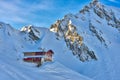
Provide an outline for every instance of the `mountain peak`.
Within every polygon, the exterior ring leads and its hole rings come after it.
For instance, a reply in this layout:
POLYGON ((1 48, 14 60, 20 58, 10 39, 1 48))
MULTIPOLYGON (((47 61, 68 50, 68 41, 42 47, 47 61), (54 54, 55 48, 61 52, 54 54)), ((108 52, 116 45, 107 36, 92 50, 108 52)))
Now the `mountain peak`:
POLYGON ((80 10, 80 13, 85 13, 87 11, 88 13, 90 9, 95 9, 93 8, 98 9, 103 9, 104 7, 103 3, 102 5, 101 2, 98 0, 92 0, 88 5, 84 6, 82 10, 80 10))
POLYGON ((98 0, 92 0, 92 3, 98 3, 100 1, 98 0))
POLYGON ((21 28, 21 31, 25 31, 30 32, 32 29, 33 25, 27 25, 29 26, 25 26, 21 28))
POLYGON ((92 2, 90 2, 90 7, 99 7, 99 9, 102 5, 99 0, 92 0, 92 2))
POLYGON ((19 31, 22 31, 28 33, 29 37, 33 40, 38 40, 40 37, 40 32, 34 27, 36 26, 30 25, 26 26, 25 26, 19 31))
POLYGON ((96 5, 100 3, 99 0, 92 0, 90 3, 94 5, 96 5))
POLYGON ((7 30, 7 29, 10 30, 14 30, 14 28, 9 24, 3 23, 5 22, 0 22, 0 29, 7 30))

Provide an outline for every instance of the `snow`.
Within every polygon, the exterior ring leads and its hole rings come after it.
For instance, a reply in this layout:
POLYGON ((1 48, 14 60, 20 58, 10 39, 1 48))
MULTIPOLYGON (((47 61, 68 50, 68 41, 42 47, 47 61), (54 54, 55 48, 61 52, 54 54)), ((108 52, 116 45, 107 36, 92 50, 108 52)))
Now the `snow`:
MULTIPOLYGON (((0 22, 0 80, 52 80, 120 80, 120 65, 119 61, 120 57, 119 51, 120 53, 120 33, 117 28, 109 26, 107 23, 108 23, 105 18, 101 18, 99 17, 95 14, 93 9, 90 9, 90 12, 86 12, 85 14, 76 13, 75 15, 69 14, 65 16, 63 21, 61 24, 63 29, 65 27, 69 20, 70 20, 71 24, 75 26, 77 29, 77 33, 82 36, 84 40, 83 42, 92 50, 96 53, 98 60, 96 61, 82 62, 74 56, 73 57, 72 51, 68 49, 65 42, 63 38, 62 38, 58 40, 57 41, 55 33, 51 32, 49 29, 37 27, 32 26, 32 29, 35 35, 39 37, 40 39, 36 41, 34 41, 29 37, 29 33, 25 33, 30 31, 29 26, 24 27, 21 31, 13 29, 10 25, 0 22), (49 62, 43 63, 42 67, 36 67, 36 64, 34 64, 23 62, 23 52, 37 51, 41 51, 42 48, 46 51, 50 49, 54 50, 53 62, 49 62), (107 47, 102 43, 97 38, 94 33, 92 33, 89 29, 89 22, 91 22, 100 36, 102 36, 105 40, 106 45, 107 43, 107 47), (76 15, 79 18, 75 18, 76 15), (37 30, 38 32, 35 31, 37 30)), ((108 6, 104 9, 109 13, 111 9, 118 20, 120 18, 119 13, 120 9, 112 8, 114 7, 108 7, 108 6)), ((111 23, 113 23, 112 20, 111 23)))
MULTIPOLYGON (((80 74, 66 67, 55 59, 53 62, 48 62, 44 63, 41 67, 36 67, 36 64, 27 63, 22 61, 23 56, 22 52, 27 51, 40 51, 39 49, 40 47, 45 48, 45 50, 51 49, 52 48, 56 48, 52 46, 55 45, 57 48, 59 43, 60 44, 63 43, 57 40, 56 39, 54 33, 50 32, 48 29, 40 28, 35 28, 41 32, 40 36, 41 40, 36 43, 30 43, 33 41, 29 40, 28 39, 27 34, 23 33, 23 31, 17 31, 13 29, 13 31, 9 26, 4 23, 0 32, 0 43, 1 41, 0 50, 0 80, 36 80, 50 80, 48 79, 57 80, 88 80, 92 80, 88 78, 87 77, 80 74), (3 34, 6 33, 7 33, 7 31, 11 32, 12 35, 10 36, 7 34, 3 34), (52 42, 50 46, 48 46, 49 42, 52 42), (58 42, 58 44, 54 43, 54 41, 58 42), (6 28, 6 29, 3 28, 7 27, 6 28), (3 31, 5 30, 6 32, 3 31), (48 39, 49 41, 48 43, 48 39), (47 46, 49 47, 45 47, 47 46), (52 38, 53 37, 55 38, 52 38)), ((56 49, 54 49, 55 51, 57 50, 56 49)), ((60 49, 58 50, 59 52, 60 50, 60 49)), ((58 55, 56 53, 54 54, 58 55)))
POLYGON ((39 68, 32 66, 26 65, 23 63, 22 63, 15 61, 17 62, 10 61, 12 62, 8 61, 11 63, 6 63, 7 61, 2 62, 1 60, 0 62, 2 66, 0 68, 1 68, 0 73, 1 77, 0 78, 1 80, 3 79, 8 80, 6 79, 13 80, 23 80, 21 79, 28 80, 35 80, 33 79, 42 80, 40 79, 45 80, 51 79, 54 80, 58 79, 56 80, 73 80, 71 79, 80 80, 90 80, 90 79, 83 76, 71 70, 56 62, 50 63, 45 64, 43 65, 39 68))
MULTIPOLYGON (((109 25, 108 26, 108 21, 104 18, 100 18, 94 11, 92 7, 87 13, 87 10, 84 14, 78 13, 77 14, 70 16, 72 15, 67 15, 63 20, 62 24, 65 26, 69 25, 66 23, 70 20, 74 26, 76 26, 78 34, 82 36, 84 41, 83 42, 92 50, 96 53, 98 59, 97 61, 85 62, 83 63, 78 60, 74 57, 71 56, 73 56, 70 51, 63 52, 61 53, 66 53, 64 54, 58 54, 59 56, 62 60, 57 60, 60 62, 64 65, 73 70, 80 73, 81 74, 87 76, 92 79, 97 80, 119 80, 120 78, 120 73, 119 69, 120 65, 119 63, 120 53, 119 55, 120 49, 119 51, 120 43, 120 33, 118 29, 109 25), (96 35, 89 30, 89 25, 90 21, 92 25, 96 27, 95 28, 97 32, 105 41, 106 42, 100 42, 100 41, 96 36, 96 35), (84 20, 81 18, 84 17, 84 20), (76 15, 77 17, 77 18, 75 17, 76 15), (68 53, 70 54, 67 54, 68 53), (61 56, 63 57, 60 57, 61 56), (74 66, 75 65, 77 66, 74 66)), ((114 15, 119 21, 119 11, 120 9, 116 9, 106 6, 103 8, 105 9, 107 14, 109 15, 112 9, 113 13, 114 11, 114 15)), ((112 24, 114 21, 115 20, 111 20, 112 24)), ((101 6, 100 8, 102 8, 101 6)))

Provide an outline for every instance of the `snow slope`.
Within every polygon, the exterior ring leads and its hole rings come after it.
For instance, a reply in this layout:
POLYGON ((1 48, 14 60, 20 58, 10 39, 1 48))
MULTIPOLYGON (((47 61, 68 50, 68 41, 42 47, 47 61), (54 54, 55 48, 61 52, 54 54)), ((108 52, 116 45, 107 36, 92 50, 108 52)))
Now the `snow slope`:
POLYGON ((13 29, 9 24, 7 24, 0 22, 0 76, 0 80, 6 79, 13 80, 36 80, 34 79, 41 80, 46 80, 50 79, 55 80, 119 80, 120 78, 120 63, 119 65, 120 53, 119 55, 120 49, 119 50, 120 44, 120 18, 119 14, 120 9, 108 6, 102 4, 97 0, 93 0, 90 4, 86 5, 82 10, 75 14, 70 14, 66 15, 63 19, 59 20, 54 24, 52 25, 50 29, 37 27, 31 25, 27 26, 24 26, 20 31, 18 30, 13 29), (54 61, 50 63, 44 63, 41 67, 37 68, 35 64, 29 64, 22 61, 23 56, 23 52, 28 51, 39 51, 43 49, 46 51, 50 49, 54 50, 54 61), (76 37, 82 38, 83 39, 77 40, 76 41, 76 37), (74 33, 69 35, 68 34, 69 32, 74 33), (73 38, 68 38, 72 36, 73 38))
MULTIPOLYGON (((119 72, 120 67, 119 60, 120 56, 119 52, 120 52, 119 46, 120 48, 120 30, 119 32, 120 26, 120 15, 119 11, 120 9, 104 5, 99 2, 97 1, 99 0, 92 0, 94 1, 87 5, 83 8, 83 9, 78 12, 80 13, 72 14, 67 14, 63 19, 59 20, 54 24, 52 25, 50 30, 54 32, 58 35, 57 36, 65 40, 69 36, 66 36, 66 35, 69 30, 69 24, 71 23, 72 26, 76 28, 76 30, 74 31, 73 29, 73 32, 77 32, 78 35, 79 33, 79 36, 83 37, 83 44, 85 44, 88 48, 94 52, 97 58, 97 61, 90 61, 86 59, 87 62, 82 63, 75 59, 70 57, 70 59, 61 59, 64 60, 64 63, 61 61, 64 65, 86 76, 95 80, 119 80, 120 78, 120 70, 119 72), (70 64, 65 64, 68 63, 70 64), (73 66, 74 64, 74 68, 73 66), (70 62, 72 63, 69 63, 70 62)), ((71 51, 76 49, 80 47, 78 46, 72 46, 73 48, 71 51), (74 47, 77 47, 75 49, 74 48, 74 47)), ((81 53, 85 55, 82 57, 86 57, 87 56, 86 53, 81 53)), ((66 40, 66 44, 70 42, 72 42, 68 40, 67 42, 66 40)), ((77 43, 75 42, 73 42, 73 45, 77 43)), ((79 55, 80 52, 75 53, 79 55)), ((79 60, 79 56, 75 56, 78 58, 79 60)), ((81 44, 80 48, 82 46, 81 44)), ((70 46, 72 45, 68 45, 70 46)))
MULTIPOLYGON (((43 45, 43 44, 47 46, 50 43, 47 43, 48 41, 45 43, 44 42, 45 40, 49 40, 49 42, 53 43, 54 41, 58 42, 53 38, 50 38, 56 36, 47 29, 43 28, 39 28, 31 26, 26 27, 30 29, 28 31, 27 29, 23 31, 23 29, 20 31, 14 29, 9 25, 4 23, 0 23, 0 80, 33 80, 37 79, 38 80, 46 80, 50 79, 55 80, 90 80, 90 79, 74 71, 69 69, 57 61, 56 61, 49 63, 44 63, 40 68, 36 67, 36 64, 29 64, 22 61, 23 56, 22 53, 22 52, 27 51, 40 51, 39 47, 40 48, 41 46, 39 45, 43 45), (28 33, 32 30, 34 30, 36 29, 40 32, 34 32, 35 35, 33 36, 36 36, 37 33, 40 33, 39 38, 37 41, 33 40, 34 37, 31 38, 29 35, 34 35, 32 34, 28 33), (31 27, 31 29, 29 28, 31 27), (44 39, 45 38, 47 39, 44 39)), ((46 47, 48 48, 44 47, 42 48, 46 48, 46 50, 51 49, 51 46, 46 47)), ((55 46, 57 47, 56 50, 58 47, 58 45, 55 46)), ((53 44, 58 44, 56 43, 55 43, 53 44)), ((53 49, 53 46, 52 47, 53 49)), ((55 47, 54 48, 55 50, 55 47)))

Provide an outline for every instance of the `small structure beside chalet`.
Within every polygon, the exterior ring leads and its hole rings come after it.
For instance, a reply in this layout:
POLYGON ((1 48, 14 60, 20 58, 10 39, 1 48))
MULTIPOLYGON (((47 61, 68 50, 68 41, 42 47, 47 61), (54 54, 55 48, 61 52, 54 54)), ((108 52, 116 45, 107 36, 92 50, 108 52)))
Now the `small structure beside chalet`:
POLYGON ((52 50, 48 50, 46 53, 45 51, 39 52, 24 52, 24 56, 23 61, 25 62, 34 63, 38 64, 37 65, 38 68, 41 64, 42 65, 43 62, 51 61, 50 62, 52 61, 52 57, 54 53, 52 50))

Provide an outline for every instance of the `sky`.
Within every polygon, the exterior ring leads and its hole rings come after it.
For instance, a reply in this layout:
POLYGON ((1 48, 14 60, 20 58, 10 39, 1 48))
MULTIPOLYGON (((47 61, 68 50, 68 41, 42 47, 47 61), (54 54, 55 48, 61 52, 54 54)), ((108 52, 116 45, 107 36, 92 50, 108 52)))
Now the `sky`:
MULTIPOLYGON (((80 9, 89 3, 92 0, 0 0, 0 22, 3 22, 9 24, 13 27, 17 29, 19 29, 23 27, 24 26, 28 25, 32 25, 40 27, 45 27, 49 28, 56 20, 61 19, 65 16, 63 15, 69 14, 67 13, 72 13, 74 14, 80 11, 80 9)), ((114 6, 120 8, 120 0, 100 0, 100 2, 106 5, 114 6)))

